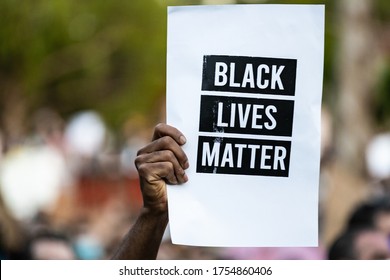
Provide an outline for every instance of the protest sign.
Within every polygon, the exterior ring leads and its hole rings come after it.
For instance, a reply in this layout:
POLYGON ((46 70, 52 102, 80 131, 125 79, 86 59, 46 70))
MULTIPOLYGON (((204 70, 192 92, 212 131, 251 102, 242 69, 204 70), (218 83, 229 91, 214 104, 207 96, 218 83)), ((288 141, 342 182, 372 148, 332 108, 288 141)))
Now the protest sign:
POLYGON ((187 171, 189 181, 181 186, 168 186, 169 213, 172 241, 177 244, 208 246, 318 246, 318 190, 320 151, 320 121, 323 67, 324 25, 324 5, 221 5, 215 6, 168 7, 167 96, 167 123, 180 129, 188 140, 183 147, 189 159, 190 167, 187 171))

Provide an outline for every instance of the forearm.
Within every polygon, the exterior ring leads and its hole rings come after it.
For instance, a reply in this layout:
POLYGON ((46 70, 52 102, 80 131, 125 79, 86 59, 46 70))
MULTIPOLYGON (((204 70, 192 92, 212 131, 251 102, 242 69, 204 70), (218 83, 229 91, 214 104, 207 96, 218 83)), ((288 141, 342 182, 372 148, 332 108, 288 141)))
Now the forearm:
POLYGON ((144 208, 142 210, 140 215, 135 223, 126 235, 119 248, 113 257, 113 259, 132 260, 139 260, 156 259, 160 244, 166 227, 168 222, 168 212, 156 213, 151 212, 144 208))

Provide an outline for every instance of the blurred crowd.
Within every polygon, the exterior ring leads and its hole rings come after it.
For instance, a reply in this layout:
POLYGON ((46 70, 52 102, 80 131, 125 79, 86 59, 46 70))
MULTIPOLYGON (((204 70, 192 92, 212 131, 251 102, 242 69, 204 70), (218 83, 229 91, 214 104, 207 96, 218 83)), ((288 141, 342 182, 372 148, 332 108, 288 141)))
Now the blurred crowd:
POLYGON ((100 115, 92 111, 79 112, 66 122, 54 110, 42 109, 37 112, 31 120, 35 129, 27 139, 13 143, 1 142, 0 175, 1 194, 0 227, 1 259, 108 259, 124 234, 130 227, 142 202, 135 168, 133 163, 138 147, 142 145, 147 131, 136 117, 124 126, 122 145, 118 147, 100 115), (126 134, 129 129, 135 133, 127 139, 126 134))
MULTIPOLYGON (((34 129, 26 140, 10 144, 0 137, 0 195, 0 259, 109 259, 134 221, 142 204, 137 173, 133 164, 137 150, 149 141, 152 130, 141 116, 132 117, 123 127, 120 139, 106 127, 104 120, 96 111, 82 111, 66 121, 55 111, 48 109, 41 109, 31 119, 34 129)), ((341 171, 334 161, 334 144, 332 140, 332 118, 323 107, 322 126, 322 155, 320 189, 320 246, 311 248, 209 248, 171 245, 168 229, 159 250, 158 259, 383 259, 390 258, 390 133, 385 133, 375 136, 368 145, 366 151, 367 180, 364 192, 346 208, 344 204, 355 191, 352 181, 345 176, 340 176, 341 171), (335 180, 340 185, 350 185, 350 192, 338 201, 331 198, 335 180), (332 212, 328 209, 346 213, 339 219, 328 219, 332 212)))

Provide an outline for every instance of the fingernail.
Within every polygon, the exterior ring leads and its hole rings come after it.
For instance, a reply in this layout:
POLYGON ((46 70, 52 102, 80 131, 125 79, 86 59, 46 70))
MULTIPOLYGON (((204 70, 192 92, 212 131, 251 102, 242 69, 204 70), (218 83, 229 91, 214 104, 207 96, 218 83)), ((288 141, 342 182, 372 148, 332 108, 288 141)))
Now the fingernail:
POLYGON ((182 134, 179 139, 180 143, 181 145, 182 143, 182 145, 186 143, 187 140, 186 139, 182 134))
POLYGON ((185 169, 189 168, 189 164, 188 159, 185 163, 184 161, 183 168, 185 169))
POLYGON ((187 182, 188 181, 188 177, 185 173, 183 176, 184 181, 187 182))

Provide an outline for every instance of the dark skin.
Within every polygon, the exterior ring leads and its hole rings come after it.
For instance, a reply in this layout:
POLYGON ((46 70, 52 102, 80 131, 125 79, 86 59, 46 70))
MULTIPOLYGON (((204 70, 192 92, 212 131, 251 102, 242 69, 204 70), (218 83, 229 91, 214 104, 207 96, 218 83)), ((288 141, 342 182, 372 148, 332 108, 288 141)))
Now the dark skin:
POLYGON ((156 259, 159 247, 165 230, 168 223, 168 209, 166 188, 166 184, 178 185, 187 182, 188 178, 184 171, 189 167, 188 159, 181 147, 186 141, 185 137, 180 131, 173 127, 165 124, 160 124, 155 127, 152 142, 143 148, 139 150, 135 162, 140 178, 140 182, 144 205, 136 222, 126 235, 116 253, 114 254, 113 259, 132 260, 139 260, 156 259))

